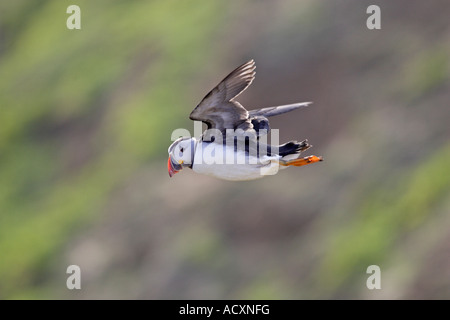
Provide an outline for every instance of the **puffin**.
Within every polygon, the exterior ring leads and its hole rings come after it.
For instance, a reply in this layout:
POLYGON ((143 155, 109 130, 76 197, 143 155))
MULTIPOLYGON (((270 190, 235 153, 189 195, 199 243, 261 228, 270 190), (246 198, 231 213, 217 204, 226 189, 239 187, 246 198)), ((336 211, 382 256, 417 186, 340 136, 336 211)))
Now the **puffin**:
MULTIPOLYGON (((291 166, 298 167, 322 161, 323 157, 313 155, 302 157, 302 153, 311 147, 306 139, 300 142, 290 141, 281 145, 267 144, 267 136, 270 130, 269 117, 286 113, 309 105, 313 102, 304 102, 278 106, 268 107, 248 111, 235 99, 250 86, 255 77, 255 63, 253 59, 238 67, 229 74, 215 87, 210 91, 194 109, 189 116, 191 120, 203 122, 208 127, 199 138, 191 137, 180 137, 173 142, 168 149, 168 171, 170 178, 185 168, 190 168, 196 173, 208 175, 216 178, 233 181, 243 181, 259 179, 269 175, 273 175, 291 166)), ((273 137, 275 129, 271 129, 271 136, 273 137)))

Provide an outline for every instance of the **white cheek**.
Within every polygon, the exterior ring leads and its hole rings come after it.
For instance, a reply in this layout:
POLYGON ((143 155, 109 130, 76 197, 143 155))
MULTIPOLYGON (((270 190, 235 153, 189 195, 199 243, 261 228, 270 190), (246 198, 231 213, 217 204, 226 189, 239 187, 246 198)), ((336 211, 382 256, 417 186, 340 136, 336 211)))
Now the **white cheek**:
POLYGON ((182 159, 185 163, 190 164, 191 160, 191 156, 190 153, 185 151, 183 154, 183 155, 182 159))
POLYGON ((174 151, 172 158, 174 161, 174 162, 178 162, 179 158, 180 160, 179 154, 180 153, 176 151, 175 153, 174 151))

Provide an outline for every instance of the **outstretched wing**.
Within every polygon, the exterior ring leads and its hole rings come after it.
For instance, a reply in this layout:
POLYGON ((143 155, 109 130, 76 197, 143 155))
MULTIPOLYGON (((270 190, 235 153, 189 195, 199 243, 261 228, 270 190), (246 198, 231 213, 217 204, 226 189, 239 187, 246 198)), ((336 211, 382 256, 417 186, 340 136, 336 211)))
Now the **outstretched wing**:
POLYGON ((213 128, 217 129, 223 132, 227 129, 235 129, 239 127, 246 129, 253 127, 248 119, 249 113, 243 106, 233 100, 240 94, 251 84, 255 76, 255 62, 251 60, 237 68, 226 77, 213 89, 209 92, 190 114, 190 119, 202 121, 208 125, 208 129, 213 128))
POLYGON ((304 102, 300 103, 297 103, 286 105, 270 107, 259 109, 249 111, 249 115, 250 117, 259 116, 269 117, 289 112, 301 107, 305 107, 313 103, 311 102, 304 102))
POLYGON ((269 120, 266 118, 273 116, 285 113, 292 111, 301 107, 305 107, 311 104, 313 102, 305 102, 301 103, 296 103, 287 105, 270 107, 259 109, 249 111, 249 118, 258 136, 266 135, 270 130, 269 120))

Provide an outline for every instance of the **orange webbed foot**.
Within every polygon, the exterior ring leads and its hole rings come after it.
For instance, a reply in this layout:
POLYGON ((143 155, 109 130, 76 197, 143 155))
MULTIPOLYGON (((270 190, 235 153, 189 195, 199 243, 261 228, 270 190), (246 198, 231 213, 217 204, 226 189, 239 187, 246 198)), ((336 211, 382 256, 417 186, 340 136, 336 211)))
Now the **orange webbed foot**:
POLYGON ((323 158, 320 156, 311 155, 313 156, 309 156, 297 159, 284 161, 280 161, 280 164, 284 166, 294 166, 298 167, 314 163, 318 162, 323 161, 323 158))

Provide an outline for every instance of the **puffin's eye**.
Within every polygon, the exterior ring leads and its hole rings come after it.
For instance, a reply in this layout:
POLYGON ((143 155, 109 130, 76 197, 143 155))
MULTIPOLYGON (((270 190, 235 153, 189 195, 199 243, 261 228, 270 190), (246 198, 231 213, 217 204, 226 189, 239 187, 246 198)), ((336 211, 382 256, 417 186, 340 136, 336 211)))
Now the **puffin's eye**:
POLYGON ((180 147, 180 152, 183 153, 184 149, 183 147, 180 147))

